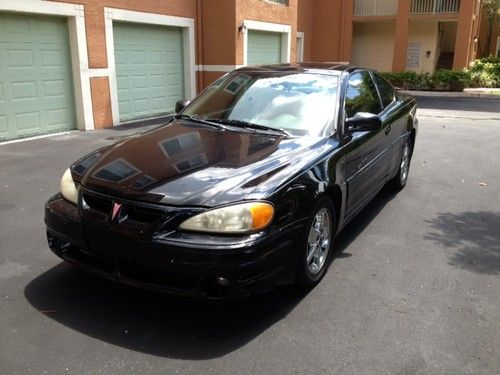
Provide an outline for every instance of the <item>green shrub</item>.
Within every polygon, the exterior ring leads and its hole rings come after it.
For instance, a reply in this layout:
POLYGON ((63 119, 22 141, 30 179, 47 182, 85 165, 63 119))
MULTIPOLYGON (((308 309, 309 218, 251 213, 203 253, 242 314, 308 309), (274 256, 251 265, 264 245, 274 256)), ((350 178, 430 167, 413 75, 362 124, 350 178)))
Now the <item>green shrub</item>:
POLYGON ((432 87, 435 91, 463 91, 463 89, 470 86, 470 74, 465 71, 461 71, 440 69, 435 72, 431 75, 432 87))
POLYGON ((500 88, 500 58, 491 56, 485 58, 479 59, 472 62, 467 70, 466 70, 470 76, 472 86, 477 87, 496 88, 500 88))
POLYGON ((389 81, 395 86, 402 89, 407 90, 426 90, 430 89, 430 83, 429 74, 427 73, 403 72, 395 72, 393 73, 382 73, 380 74, 389 81))
POLYGON ((469 86, 470 81, 469 74, 463 71, 443 70, 439 70, 432 74, 426 73, 406 72, 386 73, 380 73, 396 87, 406 90, 415 90, 424 91, 428 90, 437 91, 462 91, 464 88, 469 86))
POLYGON ((461 71, 441 69, 436 71, 431 75, 427 73, 404 72, 384 73, 380 74, 397 87, 406 90, 422 90, 445 91, 461 91, 467 87, 475 87, 500 88, 500 58, 488 57, 473 61, 468 68, 461 71))

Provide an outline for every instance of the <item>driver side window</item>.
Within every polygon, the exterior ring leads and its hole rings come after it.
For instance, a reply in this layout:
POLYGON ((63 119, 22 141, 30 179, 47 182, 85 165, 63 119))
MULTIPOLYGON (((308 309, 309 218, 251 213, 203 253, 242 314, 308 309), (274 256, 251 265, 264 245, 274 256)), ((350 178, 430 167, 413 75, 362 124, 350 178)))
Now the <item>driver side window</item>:
POLYGON ((353 117, 357 112, 365 112, 375 114, 380 113, 382 109, 376 88, 368 72, 366 71, 360 71, 352 74, 349 78, 347 85, 345 100, 345 110, 347 118, 353 117))

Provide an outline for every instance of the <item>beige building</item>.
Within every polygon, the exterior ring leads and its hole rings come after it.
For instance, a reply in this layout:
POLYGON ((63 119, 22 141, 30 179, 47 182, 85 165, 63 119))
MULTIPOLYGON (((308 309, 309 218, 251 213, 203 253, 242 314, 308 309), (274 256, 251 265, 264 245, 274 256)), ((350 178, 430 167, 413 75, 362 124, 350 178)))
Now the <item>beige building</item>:
POLYGON ((173 111, 176 99, 192 97, 220 76, 238 67, 251 64, 305 61, 344 61, 385 71, 432 71, 440 67, 460 69, 466 66, 476 55, 479 14, 479 0, 140 0, 0 0, 0 141, 77 129, 85 130, 116 126, 126 122, 164 115, 173 111))

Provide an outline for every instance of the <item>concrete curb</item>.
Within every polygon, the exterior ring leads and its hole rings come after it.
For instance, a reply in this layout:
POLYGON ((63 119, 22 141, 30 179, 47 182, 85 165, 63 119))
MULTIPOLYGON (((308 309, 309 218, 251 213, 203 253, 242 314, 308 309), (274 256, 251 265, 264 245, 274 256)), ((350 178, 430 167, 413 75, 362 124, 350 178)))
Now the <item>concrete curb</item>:
POLYGON ((488 94, 480 92, 475 91, 453 92, 426 91, 413 91, 401 90, 401 92, 410 95, 417 97, 430 97, 453 98, 483 98, 496 99, 500 100, 500 95, 488 94))

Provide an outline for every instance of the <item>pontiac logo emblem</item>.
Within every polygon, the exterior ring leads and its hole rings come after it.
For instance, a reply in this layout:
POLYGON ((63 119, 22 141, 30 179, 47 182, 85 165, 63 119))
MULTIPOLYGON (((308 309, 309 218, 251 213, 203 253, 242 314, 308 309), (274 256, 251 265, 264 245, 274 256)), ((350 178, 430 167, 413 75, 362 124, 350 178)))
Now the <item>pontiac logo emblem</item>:
POLYGON ((111 220, 114 220, 116 216, 118 216, 120 212, 121 208, 121 204, 115 202, 113 206, 111 218, 111 220))

